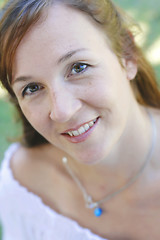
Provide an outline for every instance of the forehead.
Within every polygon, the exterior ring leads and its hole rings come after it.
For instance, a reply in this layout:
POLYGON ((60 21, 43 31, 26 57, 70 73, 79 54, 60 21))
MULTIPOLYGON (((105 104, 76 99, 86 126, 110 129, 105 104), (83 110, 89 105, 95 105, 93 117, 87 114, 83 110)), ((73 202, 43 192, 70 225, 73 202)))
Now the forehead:
POLYGON ((30 30, 25 36, 22 41, 19 47, 30 42, 37 42, 46 43, 46 40, 54 42, 59 47, 59 40, 62 45, 63 42, 70 43, 72 39, 72 43, 76 42, 78 37, 82 37, 80 40, 82 43, 85 42, 89 44, 94 43, 98 38, 98 42, 100 36, 105 38, 105 34, 94 20, 87 14, 79 10, 61 3, 62 4, 57 4, 53 6, 48 10, 47 15, 34 26, 30 30))
POLYGON ((14 65, 13 66, 13 76, 16 69, 23 69, 27 61, 27 66, 32 66, 32 64, 40 64, 40 60, 43 55, 43 62, 49 63, 50 58, 53 64, 61 55, 71 51, 75 51, 76 49, 85 48, 93 50, 96 52, 104 51, 104 44, 107 48, 106 41, 106 37, 104 33, 95 21, 87 14, 77 9, 67 6, 63 4, 56 4, 48 10, 47 15, 34 25, 26 34, 22 40, 16 52, 14 65))

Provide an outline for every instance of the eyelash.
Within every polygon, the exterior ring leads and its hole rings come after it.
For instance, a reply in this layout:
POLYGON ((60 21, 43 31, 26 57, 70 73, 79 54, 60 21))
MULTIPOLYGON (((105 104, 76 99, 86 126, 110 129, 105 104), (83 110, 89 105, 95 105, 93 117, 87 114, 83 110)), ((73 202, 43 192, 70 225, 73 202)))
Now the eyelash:
POLYGON ((85 72, 90 65, 85 63, 79 62, 76 63, 71 66, 70 72, 68 76, 70 77, 70 76, 82 74, 84 72, 85 72), (86 67, 81 70, 79 71, 81 72, 73 73, 72 72, 75 67, 81 68, 79 67, 81 66, 86 67))
POLYGON ((36 83, 30 83, 23 89, 22 94, 23 98, 25 95, 31 95, 37 92, 37 91, 42 89, 43 87, 36 83), (36 87, 36 89, 34 90, 32 89, 32 91, 34 92, 27 93, 27 89, 28 91, 30 89, 31 91, 31 88, 34 88, 36 87))
MULTIPOLYGON (((85 63, 79 62, 74 64, 71 67, 70 72, 68 76, 69 77, 75 75, 77 75, 81 74, 86 71, 89 66, 92 66, 90 65, 85 63), (75 67, 79 67, 78 68, 80 71, 81 72, 73 73, 71 72, 73 71, 75 67), (80 70, 80 65, 82 68, 82 66, 84 67, 80 70)), ((34 94, 38 91, 42 89, 43 87, 36 83, 30 83, 23 89, 22 94, 22 96, 25 97, 26 95, 30 95, 34 94), (35 87, 37 88, 33 90, 32 88, 32 91, 34 92, 27 93, 27 90, 30 90, 28 89, 32 87, 35 88, 35 87)))

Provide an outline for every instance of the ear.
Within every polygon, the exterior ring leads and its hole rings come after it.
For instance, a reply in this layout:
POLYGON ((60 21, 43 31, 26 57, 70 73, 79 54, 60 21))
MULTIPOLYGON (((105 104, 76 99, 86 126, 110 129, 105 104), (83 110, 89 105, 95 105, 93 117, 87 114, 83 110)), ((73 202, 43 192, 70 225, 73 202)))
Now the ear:
POLYGON ((128 81, 129 80, 133 80, 135 77, 137 73, 137 63, 135 61, 131 60, 122 59, 122 63, 125 69, 128 81))

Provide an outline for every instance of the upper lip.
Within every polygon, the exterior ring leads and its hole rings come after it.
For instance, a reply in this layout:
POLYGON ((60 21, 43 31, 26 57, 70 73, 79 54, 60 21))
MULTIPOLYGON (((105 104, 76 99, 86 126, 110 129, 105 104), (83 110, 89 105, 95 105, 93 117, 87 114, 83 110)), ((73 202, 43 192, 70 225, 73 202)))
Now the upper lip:
POLYGON ((96 119, 98 119, 98 117, 96 118, 96 117, 91 120, 83 123, 74 128, 71 128, 67 130, 60 134, 65 134, 72 131, 76 131, 82 126, 89 123, 90 122, 96 119))

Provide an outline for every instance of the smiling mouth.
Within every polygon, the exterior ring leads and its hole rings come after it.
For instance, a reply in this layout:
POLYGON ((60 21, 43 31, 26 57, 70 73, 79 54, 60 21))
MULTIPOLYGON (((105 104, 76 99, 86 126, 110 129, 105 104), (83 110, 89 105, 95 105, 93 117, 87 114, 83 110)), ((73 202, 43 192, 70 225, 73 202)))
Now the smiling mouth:
POLYGON ((91 129, 97 121, 99 117, 95 119, 87 123, 86 123, 76 130, 70 131, 63 133, 63 135, 67 135, 71 137, 76 137, 81 135, 88 131, 90 130, 88 129, 91 129))

